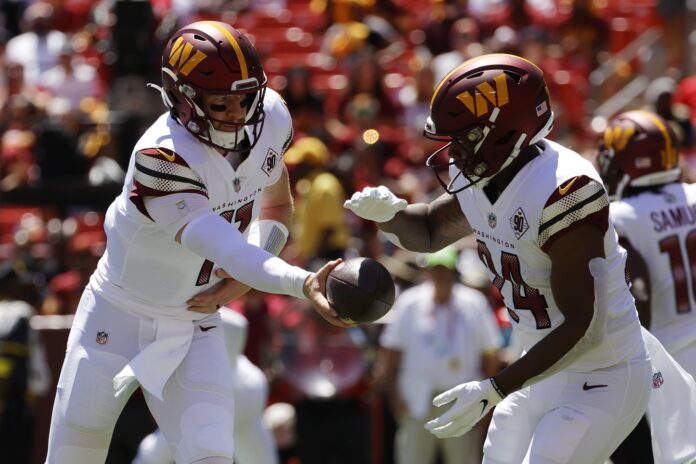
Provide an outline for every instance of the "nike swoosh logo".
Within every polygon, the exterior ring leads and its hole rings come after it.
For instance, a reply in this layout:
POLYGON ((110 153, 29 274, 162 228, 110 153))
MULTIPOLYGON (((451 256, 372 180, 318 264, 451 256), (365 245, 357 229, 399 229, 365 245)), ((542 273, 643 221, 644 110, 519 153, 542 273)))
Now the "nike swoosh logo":
POLYGON ((201 325, 202 326, 199 326, 201 330, 205 332, 212 329, 216 327, 215 325, 206 327, 201 325))
POLYGON ((174 154, 170 155, 164 151, 159 149, 160 148, 156 148, 156 149, 161 155, 165 157, 165 159, 171 162, 174 162, 176 157, 176 155, 174 154))
POLYGON ((599 388, 608 387, 608 385, 604 384, 588 385, 587 382, 585 382, 582 387, 584 391, 587 391, 592 389, 599 388))
POLYGON ((575 176, 565 187, 558 187, 559 194, 563 196, 566 195, 566 194, 573 185, 577 179, 579 177, 575 176))
POLYGON ((487 399, 483 399, 479 401, 482 405, 482 410, 480 414, 480 415, 484 415, 483 414, 489 402, 487 399))

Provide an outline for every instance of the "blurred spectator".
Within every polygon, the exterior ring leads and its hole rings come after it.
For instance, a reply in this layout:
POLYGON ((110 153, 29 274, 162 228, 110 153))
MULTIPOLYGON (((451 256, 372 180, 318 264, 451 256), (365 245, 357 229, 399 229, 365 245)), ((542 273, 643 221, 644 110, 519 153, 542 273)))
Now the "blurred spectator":
POLYGON ((36 397, 47 393, 50 383, 50 374, 43 349, 37 334, 30 326, 30 318, 35 312, 33 308, 26 300, 26 292, 36 291, 26 272, 15 269, 14 263, 5 263, 0 268, 0 446, 2 461, 15 464, 30 464, 33 450, 34 418, 33 402, 36 397))
POLYGON ((271 405, 266 408, 263 414, 263 420, 266 425, 272 432, 279 455, 280 464, 301 464, 296 452, 297 439, 296 424, 296 412, 294 406, 288 403, 279 402, 271 405))
POLYGON ((41 313, 46 315, 61 314, 74 314, 84 289, 89 282, 89 279, 105 249, 105 242, 106 238, 104 232, 99 230, 76 232, 67 242, 66 265, 68 270, 55 276, 49 281, 45 298, 41 307, 41 313))
POLYGON ((66 99, 69 104, 70 111, 78 109, 81 102, 88 97, 99 97, 99 92, 96 68, 91 65, 87 62, 81 62, 75 54, 72 43, 69 40, 60 51, 58 65, 47 70, 44 74, 41 80, 40 86, 54 96, 66 99))
POLYGON ((368 95, 377 102, 376 117, 386 122, 394 121, 402 109, 394 97, 387 89, 384 83, 385 70, 370 54, 362 54, 351 63, 349 74, 349 86, 343 95, 336 101, 329 102, 328 112, 339 119, 344 121, 349 118, 349 106, 356 96, 361 94, 368 95))
POLYGON ((677 87, 677 82, 670 77, 662 76, 653 80, 645 91, 645 100, 648 106, 647 111, 653 111, 666 120, 671 126, 675 132, 681 149, 688 150, 693 144, 693 127, 691 121, 691 112, 689 107, 683 104, 677 103, 673 103, 673 97, 677 87))
POLYGON ((10 129, 3 134, 0 143, 0 191, 7 192, 19 187, 31 185, 37 179, 38 175, 33 149, 35 140, 34 134, 29 130, 10 129))
POLYGON ((575 0, 572 4, 572 9, 570 15, 558 28, 559 37, 558 39, 564 51, 565 59, 565 69, 580 72, 583 76, 588 77, 591 71, 599 65, 598 59, 603 51, 608 50, 609 40, 609 26, 606 19, 597 15, 592 9, 592 0, 575 0))
POLYGON ((27 6, 23 18, 23 33, 12 38, 8 41, 6 51, 6 61, 19 63, 24 67, 25 79, 29 84, 38 84, 44 72, 57 65, 59 55, 67 41, 67 37, 63 32, 53 29, 54 6, 47 2, 40 1, 27 6))
POLYGON ((339 180, 328 170, 329 152, 325 144, 315 137, 305 137, 297 141, 289 148, 284 157, 286 165, 291 173, 291 182, 295 187, 296 210, 294 220, 294 229, 292 233, 299 257, 307 263, 317 259, 325 261, 342 257, 349 241, 349 232, 345 219, 345 210, 342 203, 346 200, 346 194, 339 180))
POLYGON ((326 139, 327 135, 324 126, 324 99, 314 91, 311 85, 311 71, 306 67, 290 67, 286 74, 286 85, 282 93, 293 118, 293 125, 296 135, 306 135, 322 139, 326 139))
POLYGON ((115 54, 115 61, 113 65, 113 70, 116 77, 133 74, 149 78, 156 75, 159 70, 159 48, 153 47, 154 16, 151 3, 145 0, 115 0, 113 4, 113 17, 115 21, 111 28, 112 50, 115 54))
POLYGON ((673 103, 685 105, 688 109, 692 125, 696 125, 696 75, 692 75, 684 78, 679 81, 673 95, 673 103))
MULTIPOLYGON (((451 27, 449 37, 450 50, 435 56, 432 61, 432 67, 434 74, 434 84, 439 83, 445 75, 468 59, 483 53, 483 49, 480 43, 480 32, 479 27, 476 21, 469 17, 464 17, 454 22, 451 27)), ((432 94, 433 87, 427 93, 432 94)))
POLYGON ((476 429, 462 437, 438 440, 423 427, 425 423, 437 416, 437 411, 430 402, 436 395, 462 382, 495 374, 499 366, 498 351, 502 345, 502 338, 487 301, 480 293, 457 282, 458 251, 451 246, 440 251, 425 256, 425 263, 429 271, 429 280, 401 293, 391 311, 391 320, 382 333, 381 343, 385 351, 384 355, 387 392, 398 427, 395 445, 398 464, 417 464, 432 463, 437 449, 442 449, 444 464, 480 463, 482 445, 476 429))

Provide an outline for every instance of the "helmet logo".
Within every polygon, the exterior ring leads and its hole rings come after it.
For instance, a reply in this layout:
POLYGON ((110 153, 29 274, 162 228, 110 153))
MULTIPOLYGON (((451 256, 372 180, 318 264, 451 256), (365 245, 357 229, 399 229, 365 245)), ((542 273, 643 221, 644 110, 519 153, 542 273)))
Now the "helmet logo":
POLYGON ((607 149, 611 149, 612 148, 618 151, 624 150, 628 142, 635 132, 635 128, 631 127, 626 127, 616 126, 605 131, 604 136, 604 144, 607 149))
POLYGON ((208 56, 198 49, 192 57, 191 54, 193 47, 190 43, 184 41, 183 37, 178 37, 172 47, 169 56, 169 64, 177 69, 182 74, 186 76, 202 61, 208 56))
POLYGON ((484 82, 476 86, 473 95, 468 91, 464 91, 455 97, 462 102, 471 113, 479 117, 488 113, 489 111, 488 101, 495 107, 500 107, 506 105, 509 101, 507 82, 507 77, 505 73, 502 73, 493 79, 495 84, 495 90, 489 82, 484 82))

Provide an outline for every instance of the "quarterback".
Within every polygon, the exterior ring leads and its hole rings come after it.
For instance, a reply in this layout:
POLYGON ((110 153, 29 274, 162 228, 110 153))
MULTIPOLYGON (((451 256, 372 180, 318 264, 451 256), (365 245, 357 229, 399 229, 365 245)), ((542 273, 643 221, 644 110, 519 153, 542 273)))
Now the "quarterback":
POLYGON ((645 412, 651 390, 651 364, 642 337, 637 313, 625 276, 625 254, 609 221, 609 200, 596 169, 578 154, 546 138, 552 129, 553 115, 542 70, 529 61, 513 55, 489 54, 466 61, 444 77, 434 91, 424 135, 444 143, 428 160, 447 192, 429 204, 408 204, 383 186, 357 191, 345 206, 364 218, 374 220, 390 241, 405 249, 426 252, 440 249, 472 232, 476 237, 479 256, 503 296, 515 333, 524 349, 524 355, 492 378, 464 383, 434 398, 436 407, 451 403, 451 408, 425 426, 438 437, 458 436, 468 431, 495 406, 484 448, 484 463, 604 463, 645 412))
POLYGON ((247 37, 226 23, 204 20, 183 27, 170 38, 163 53, 161 95, 169 111, 154 122, 135 145, 122 192, 106 212, 107 249, 82 296, 74 320, 57 389, 52 418, 47 463, 93 464, 104 462, 116 420, 133 390, 140 387, 177 463, 229 464, 233 463, 234 379, 223 336, 218 307, 252 288, 309 299, 319 314, 332 324, 344 326, 323 296, 327 274, 340 262, 333 260, 314 274, 290 265, 276 256, 285 244, 292 206, 287 172, 282 157, 292 138, 291 117, 282 99, 266 86, 266 78, 257 53, 247 37))

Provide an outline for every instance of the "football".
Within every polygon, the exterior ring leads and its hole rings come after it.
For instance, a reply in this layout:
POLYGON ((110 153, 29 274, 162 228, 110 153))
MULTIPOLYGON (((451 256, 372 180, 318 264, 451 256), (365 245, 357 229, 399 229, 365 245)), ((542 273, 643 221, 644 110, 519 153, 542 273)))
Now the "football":
POLYGON ((386 268, 376 260, 361 257, 350 259, 339 265, 329 274, 327 282, 327 299, 337 312, 340 318, 357 323, 367 323, 375 321, 385 315, 394 303, 395 295, 395 289, 392 277, 386 268))

